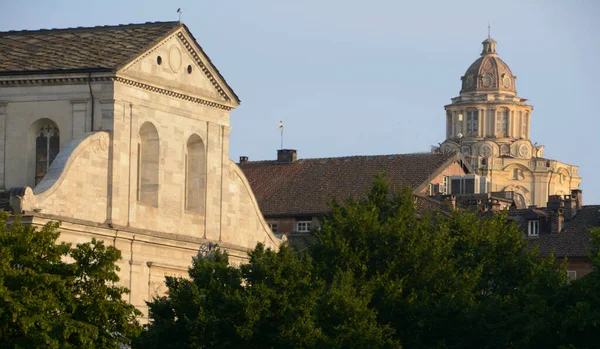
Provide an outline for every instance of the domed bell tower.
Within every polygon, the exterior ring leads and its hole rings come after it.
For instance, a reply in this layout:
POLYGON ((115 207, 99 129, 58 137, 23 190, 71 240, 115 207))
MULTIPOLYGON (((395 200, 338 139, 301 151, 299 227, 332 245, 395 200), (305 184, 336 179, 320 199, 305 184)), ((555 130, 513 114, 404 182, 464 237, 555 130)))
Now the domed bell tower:
POLYGON ((543 158, 544 147, 530 142, 530 119, 533 108, 525 99, 517 96, 516 85, 516 77, 505 62, 498 57, 495 40, 488 36, 482 43, 483 47, 479 58, 473 62, 461 78, 462 84, 459 96, 451 99, 452 103, 444 107, 446 112, 446 138, 438 150, 444 152, 461 152, 479 175, 487 177, 488 191, 493 192, 510 190, 516 194, 521 206, 534 204, 545 206, 547 195, 553 192, 551 187, 552 179, 548 178, 544 189, 534 178, 540 170, 547 178, 549 171, 554 172, 559 164, 569 173, 570 183, 567 187, 559 189, 568 195, 572 186, 577 188, 580 180, 577 174, 577 167, 563 164, 543 158))

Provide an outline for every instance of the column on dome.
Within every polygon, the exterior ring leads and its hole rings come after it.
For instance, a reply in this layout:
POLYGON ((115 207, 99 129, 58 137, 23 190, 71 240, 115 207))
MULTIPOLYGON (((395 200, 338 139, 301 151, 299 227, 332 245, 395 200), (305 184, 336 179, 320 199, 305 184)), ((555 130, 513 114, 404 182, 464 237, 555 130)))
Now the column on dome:
POLYGON ((516 134, 514 130, 515 126, 515 113, 514 109, 510 109, 509 126, 509 137, 514 138, 516 137, 516 134))
POLYGON ((479 130, 478 135, 481 137, 485 137, 486 135, 486 129, 485 131, 486 124, 485 120, 486 118, 485 109, 481 108, 478 109, 479 117, 479 130))
POLYGON ((497 121, 497 109, 493 108, 491 110, 491 127, 490 134, 494 136, 496 135, 497 121))
POLYGON ((446 114, 446 139, 450 139, 452 135, 452 115, 450 111, 447 111, 446 114))

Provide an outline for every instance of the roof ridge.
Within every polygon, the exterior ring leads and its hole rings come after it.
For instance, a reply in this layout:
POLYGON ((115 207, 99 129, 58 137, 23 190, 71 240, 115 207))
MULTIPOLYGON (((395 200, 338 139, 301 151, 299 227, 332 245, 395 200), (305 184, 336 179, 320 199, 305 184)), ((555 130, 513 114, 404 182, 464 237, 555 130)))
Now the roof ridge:
POLYGON ((17 33, 28 34, 37 34, 46 32, 67 31, 80 31, 95 30, 103 28, 107 29, 120 28, 131 27, 152 26, 167 25, 165 24, 184 25, 178 21, 153 21, 155 22, 133 23, 126 24, 108 25, 104 25, 85 27, 80 26, 76 27, 58 28, 43 28, 32 30, 26 29, 18 30, 0 31, 0 35, 9 34, 13 35, 17 33))
MULTIPOLYGON (((390 154, 368 155, 354 155, 334 157, 303 158, 299 159, 293 162, 297 162, 311 160, 326 160, 339 159, 362 158, 374 157, 378 158, 396 156, 406 156, 429 155, 438 155, 442 156, 445 155, 449 157, 453 156, 456 153, 443 153, 421 152, 416 152, 414 153, 400 153, 390 154)), ((278 162, 274 159, 272 160, 249 160, 245 163, 273 162, 278 162)))

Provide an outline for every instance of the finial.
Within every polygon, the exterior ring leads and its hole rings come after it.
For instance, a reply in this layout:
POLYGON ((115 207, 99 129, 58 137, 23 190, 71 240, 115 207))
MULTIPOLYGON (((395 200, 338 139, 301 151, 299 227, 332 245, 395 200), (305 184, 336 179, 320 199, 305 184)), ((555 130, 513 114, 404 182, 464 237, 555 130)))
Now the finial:
POLYGON ((284 126, 282 120, 280 120, 279 125, 279 127, 281 135, 281 149, 283 149, 283 142, 284 130, 284 126))
POLYGON ((181 18, 182 12, 180 7, 179 9, 178 7, 177 12, 179 15, 179 22, 181 25, 181 18))
POLYGON ((489 20, 488 22, 488 39, 492 38, 491 37, 491 26, 489 20))

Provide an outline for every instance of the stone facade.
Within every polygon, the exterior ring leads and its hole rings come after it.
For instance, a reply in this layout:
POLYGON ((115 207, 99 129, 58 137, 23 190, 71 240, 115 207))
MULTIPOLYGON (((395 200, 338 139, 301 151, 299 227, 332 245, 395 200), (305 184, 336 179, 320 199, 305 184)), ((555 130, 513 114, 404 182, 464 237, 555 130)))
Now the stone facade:
POLYGON ((483 50, 480 58, 473 63, 462 78, 462 88, 459 96, 452 99, 452 103, 445 106, 446 114, 446 139, 437 150, 445 152, 460 151, 468 160, 476 173, 487 178, 488 192, 514 192, 516 204, 522 207, 532 205, 545 206, 548 196, 553 195, 569 195, 573 189, 577 189, 581 181, 578 172, 578 167, 543 157, 544 146, 532 143, 530 139, 530 130, 532 106, 527 104, 527 100, 516 95, 516 79, 507 64, 498 57, 495 49, 496 41, 488 37, 483 43, 483 50))
MULTIPOLYGON (((110 71, 44 72, 8 72, 0 77, 0 185, 5 190, 25 186, 11 200, 14 209, 25 213, 30 224, 40 226, 51 220, 62 220, 61 239, 73 243, 88 241, 93 237, 102 239, 122 250, 121 283, 131 289, 130 301, 145 313, 145 301, 164 292, 164 275, 184 276, 201 243, 210 242, 217 243, 228 252, 235 263, 244 262, 248 252, 259 242, 276 249, 280 242, 271 232, 260 211, 249 184, 241 170, 229 158, 230 111, 239 105, 239 100, 185 27, 180 24, 169 23, 166 33, 151 39, 152 44, 110 71)), ((149 24, 80 29, 103 40, 103 30, 145 30, 149 24)))

